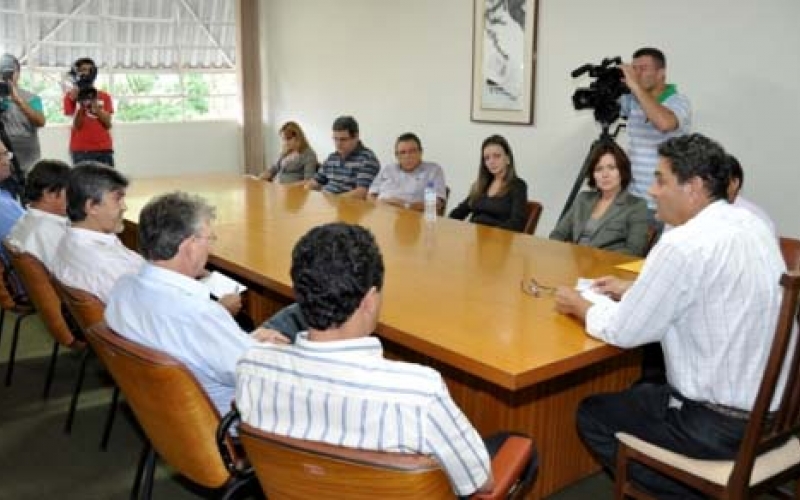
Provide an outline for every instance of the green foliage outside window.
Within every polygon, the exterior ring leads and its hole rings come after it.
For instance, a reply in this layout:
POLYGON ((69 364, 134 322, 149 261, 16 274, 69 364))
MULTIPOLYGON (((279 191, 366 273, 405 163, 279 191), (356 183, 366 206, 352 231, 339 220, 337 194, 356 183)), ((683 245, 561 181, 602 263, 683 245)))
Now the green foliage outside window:
MULTIPOLYGON (((234 119, 238 104, 235 73, 187 73, 181 76, 175 73, 117 73, 112 76, 101 72, 95 84, 97 88, 108 91, 112 97, 115 109, 114 122, 173 122, 209 119, 234 119)), ((69 83, 63 73, 42 70, 30 71, 23 69, 21 86, 42 97, 47 124, 71 123, 71 118, 63 115, 63 94, 69 83)))

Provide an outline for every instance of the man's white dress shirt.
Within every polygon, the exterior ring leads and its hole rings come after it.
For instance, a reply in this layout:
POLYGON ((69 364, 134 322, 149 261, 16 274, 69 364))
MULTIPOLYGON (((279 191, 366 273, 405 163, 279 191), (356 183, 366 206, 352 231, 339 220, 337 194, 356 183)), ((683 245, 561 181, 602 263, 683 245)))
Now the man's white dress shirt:
POLYGON ((779 279, 786 269, 775 237, 761 220, 750 212, 733 207, 726 201, 717 201, 708 206, 688 222, 665 233, 649 254, 640 275, 619 303, 598 303, 589 309, 585 322, 588 333, 613 345, 629 347, 660 341, 664 352, 668 382, 684 396, 696 401, 718 404, 749 411, 753 405, 774 335, 782 294, 779 279))
POLYGON ((26 212, 17 222, 12 229, 7 239, 11 245, 23 252, 29 253, 37 257, 47 269, 51 270, 58 246, 67 229, 67 217, 29 207, 26 212))
POLYGON ((238 363, 237 404, 243 421, 272 433, 348 447, 382 451, 429 454, 435 456, 449 476, 455 492, 460 495, 470 495, 486 482, 490 473, 490 461, 484 442, 450 396, 440 374, 429 367, 385 359, 379 339, 372 337, 326 342, 309 341, 307 332, 300 332, 293 345, 284 346, 260 344, 250 349, 238 363))
POLYGON ((144 260, 141 256, 125 247, 116 235, 75 227, 68 227, 66 232, 59 245, 51 269, 56 278, 66 285, 92 293, 107 304, 110 290, 117 280, 123 275, 137 273, 143 266, 144 260))
POLYGON ((230 410, 235 390, 236 363, 243 353, 256 342, 238 326, 228 311, 217 302, 210 299, 208 288, 195 279, 161 267, 146 263, 138 274, 131 274, 121 277, 112 289, 105 312, 106 323, 117 333, 133 341, 167 353, 182 361, 199 381, 222 416, 230 410))

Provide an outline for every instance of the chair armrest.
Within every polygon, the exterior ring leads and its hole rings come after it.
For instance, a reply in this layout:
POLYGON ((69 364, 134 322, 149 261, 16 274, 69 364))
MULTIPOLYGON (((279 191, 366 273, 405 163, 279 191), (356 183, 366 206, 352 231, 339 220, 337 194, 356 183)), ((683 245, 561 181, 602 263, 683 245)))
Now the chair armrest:
POLYGON ((513 435, 508 437, 491 461, 494 484, 492 491, 474 494, 471 498, 477 500, 496 500, 506 498, 510 490, 517 482, 531 459, 534 452, 534 447, 532 439, 522 436, 513 435))

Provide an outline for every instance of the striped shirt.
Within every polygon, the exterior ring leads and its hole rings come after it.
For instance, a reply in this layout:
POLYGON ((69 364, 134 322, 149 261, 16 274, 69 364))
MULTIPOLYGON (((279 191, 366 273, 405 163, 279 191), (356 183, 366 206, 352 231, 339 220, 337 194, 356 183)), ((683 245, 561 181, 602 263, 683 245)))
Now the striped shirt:
POLYGON ((490 460, 483 441, 450 396, 440 374, 429 367, 384 359, 379 339, 373 337, 327 342, 309 341, 307 332, 300 332, 294 345, 284 346, 261 344, 250 348, 238 363, 236 401, 243 421, 271 433, 347 447, 383 451, 434 455, 450 478, 456 495, 468 495, 475 491, 490 478, 490 460))
MULTIPOLYGON (((668 382, 682 394, 692 400, 751 410, 761 381, 774 334, 782 295, 779 279, 786 268, 775 237, 758 217, 723 200, 711 204, 686 223, 665 233, 649 254, 640 275, 619 302, 599 303, 590 307, 586 319, 586 330, 593 336, 619 347, 631 347, 659 341, 663 346, 668 382)), ((773 401, 773 409, 782 392, 780 386, 773 401)))
POLYGON ((629 139, 628 154, 631 160, 632 180, 628 189, 631 193, 645 199, 650 209, 655 208, 655 203, 647 191, 653 182, 658 161, 657 147, 669 138, 689 134, 691 126, 691 105, 687 97, 676 92, 660 103, 672 111, 677 119, 678 125, 675 130, 664 133, 658 130, 649 120, 638 102, 632 94, 623 95, 621 102, 622 108, 621 114, 627 117, 627 132, 629 139))
POLYGON ((346 158, 337 152, 331 153, 321 166, 315 177, 316 182, 321 185, 323 191, 338 194, 348 192, 360 187, 368 189, 380 170, 380 163, 374 153, 359 141, 357 147, 346 158))

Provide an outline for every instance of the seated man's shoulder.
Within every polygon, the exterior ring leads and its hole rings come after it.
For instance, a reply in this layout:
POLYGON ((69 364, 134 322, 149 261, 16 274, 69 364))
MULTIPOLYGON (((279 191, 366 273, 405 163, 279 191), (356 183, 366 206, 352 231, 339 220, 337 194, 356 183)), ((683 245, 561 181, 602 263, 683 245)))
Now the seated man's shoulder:
POLYGON ((447 392, 442 376, 436 369, 422 365, 403 361, 389 360, 385 360, 385 364, 381 368, 387 379, 396 381, 399 384, 412 387, 422 393, 430 394, 439 393, 443 391, 447 392))

